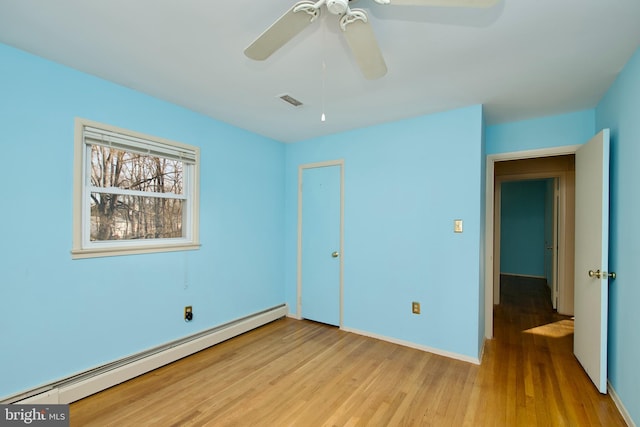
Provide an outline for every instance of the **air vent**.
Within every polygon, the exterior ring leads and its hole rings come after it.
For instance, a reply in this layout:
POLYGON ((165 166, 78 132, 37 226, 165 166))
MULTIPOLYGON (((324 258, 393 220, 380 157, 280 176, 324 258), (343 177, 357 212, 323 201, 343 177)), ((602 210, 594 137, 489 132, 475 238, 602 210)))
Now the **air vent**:
POLYGON ((303 103, 289 95, 285 94, 280 96, 279 97, 279 98, 295 107, 298 107, 303 105, 303 103))

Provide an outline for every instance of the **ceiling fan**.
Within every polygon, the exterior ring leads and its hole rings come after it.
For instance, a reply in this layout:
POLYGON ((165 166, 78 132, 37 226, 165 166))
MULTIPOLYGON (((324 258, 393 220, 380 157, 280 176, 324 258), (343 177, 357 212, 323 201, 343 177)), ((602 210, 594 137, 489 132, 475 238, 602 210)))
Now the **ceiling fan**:
MULTIPOLYGON (((314 1, 304 0, 295 4, 268 28, 252 43, 244 51, 246 56, 255 60, 264 60, 289 41, 320 16, 322 6, 326 6, 327 10, 338 17, 340 27, 360 69, 366 79, 376 79, 385 75, 387 71, 386 65, 365 10, 349 8, 349 3, 356 0, 322 0, 314 1)), ((483 8, 493 6, 501 0, 372 0, 381 5, 396 5, 483 8)))

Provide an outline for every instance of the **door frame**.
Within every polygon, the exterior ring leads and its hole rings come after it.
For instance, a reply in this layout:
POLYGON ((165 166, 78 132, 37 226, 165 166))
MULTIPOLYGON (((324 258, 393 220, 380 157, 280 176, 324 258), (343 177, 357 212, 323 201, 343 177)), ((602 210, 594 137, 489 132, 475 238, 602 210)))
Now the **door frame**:
MULTIPOLYGON (((566 276, 559 273, 566 268, 566 262, 559 264, 560 250, 562 249, 564 259, 564 252, 566 245, 560 245, 560 241, 566 237, 565 228, 567 218, 565 208, 567 204, 566 178, 551 178, 552 194, 546 194, 548 202, 550 196, 552 200, 551 215, 551 219, 552 223, 549 232, 549 224, 545 224, 545 239, 550 231, 551 234, 551 265, 547 266, 546 252, 545 252, 545 277, 551 276, 551 287, 552 309, 561 311, 560 299, 566 297, 565 289, 567 284, 564 279, 566 276), (562 286, 564 292, 560 293, 560 285, 562 286), (546 269, 550 267, 550 274, 546 269)), ((549 242, 545 240, 545 251, 550 250, 548 246, 549 242)), ((546 211, 545 213, 545 221, 548 217, 546 211)), ((575 221, 575 210, 574 212, 574 223, 575 221)), ((549 209, 546 205, 544 209, 549 209)))
MULTIPOLYGON (((499 201, 500 194, 495 192, 496 179, 495 174, 495 163, 501 161, 516 160, 574 154, 580 145, 565 146, 512 152, 486 155, 485 222, 485 231, 484 235, 485 245, 485 251, 484 300, 485 308, 484 312, 485 322, 485 338, 489 339, 493 339, 493 321, 494 293, 494 270, 499 270, 499 260, 494 254, 495 207, 496 201, 499 201)), ((499 240, 496 247, 499 249, 499 240)))
POLYGON ((297 287, 296 310, 296 318, 301 319, 302 315, 302 241, 303 237, 302 234, 303 224, 302 220, 303 198, 303 174, 304 170, 325 167, 340 166, 340 209, 339 242, 339 328, 343 329, 343 299, 344 255, 344 159, 326 161, 303 164, 298 166, 298 189, 297 194, 298 198, 297 213, 298 217, 297 228, 297 287))

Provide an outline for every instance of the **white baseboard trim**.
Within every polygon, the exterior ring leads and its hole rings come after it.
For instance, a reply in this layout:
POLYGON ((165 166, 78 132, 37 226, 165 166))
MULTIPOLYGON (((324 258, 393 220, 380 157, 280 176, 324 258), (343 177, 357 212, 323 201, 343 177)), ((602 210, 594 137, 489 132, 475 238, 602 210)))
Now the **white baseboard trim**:
POLYGON ((483 359, 487 339, 486 337, 482 337, 482 344, 479 353, 479 357, 478 359, 479 363, 477 364, 481 364, 481 362, 483 359))
POLYGON ((439 349, 421 345, 415 343, 364 331, 348 328, 340 328, 344 331, 373 338, 408 347, 439 355, 442 356, 478 365, 480 365, 480 359, 468 356, 446 351, 439 349))
POLYGON ((150 350, 73 376, 44 387, 28 392, 20 393, 26 398, 19 398, 13 401, 6 401, 3 403, 34 404, 53 404, 58 403, 65 404, 73 402, 148 372, 244 333, 286 316, 288 312, 287 305, 283 305, 272 308, 181 339, 150 350))
POLYGON ((620 398, 617 394, 611 383, 607 380, 608 392, 611 397, 619 411, 622 416, 629 427, 637 427, 631 416, 622 402, 620 398))
POLYGON ((33 396, 24 399, 13 403, 20 404, 56 404, 60 403, 59 398, 59 390, 56 388, 54 388, 38 394, 32 395, 33 396))

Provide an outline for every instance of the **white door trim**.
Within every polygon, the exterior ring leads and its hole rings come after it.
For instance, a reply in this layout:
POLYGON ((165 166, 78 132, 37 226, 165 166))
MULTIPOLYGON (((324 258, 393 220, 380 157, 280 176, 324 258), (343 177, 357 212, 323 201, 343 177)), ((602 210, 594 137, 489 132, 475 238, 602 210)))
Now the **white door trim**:
POLYGON ((302 198, 303 180, 303 170, 308 169, 335 166, 340 166, 340 204, 339 257, 339 309, 340 313, 339 327, 343 329, 343 282, 344 260, 344 159, 334 160, 298 165, 298 200, 297 213, 298 217, 297 232, 297 290, 296 319, 302 319, 302 224, 302 214, 303 202, 302 198))
POLYGON ((485 218, 485 275, 484 279, 485 295, 485 337, 489 339, 493 338, 493 315, 494 293, 494 210, 495 162, 510 160, 514 160, 545 157, 574 154, 580 145, 573 145, 569 146, 555 147, 539 149, 487 155, 486 159, 485 218))

